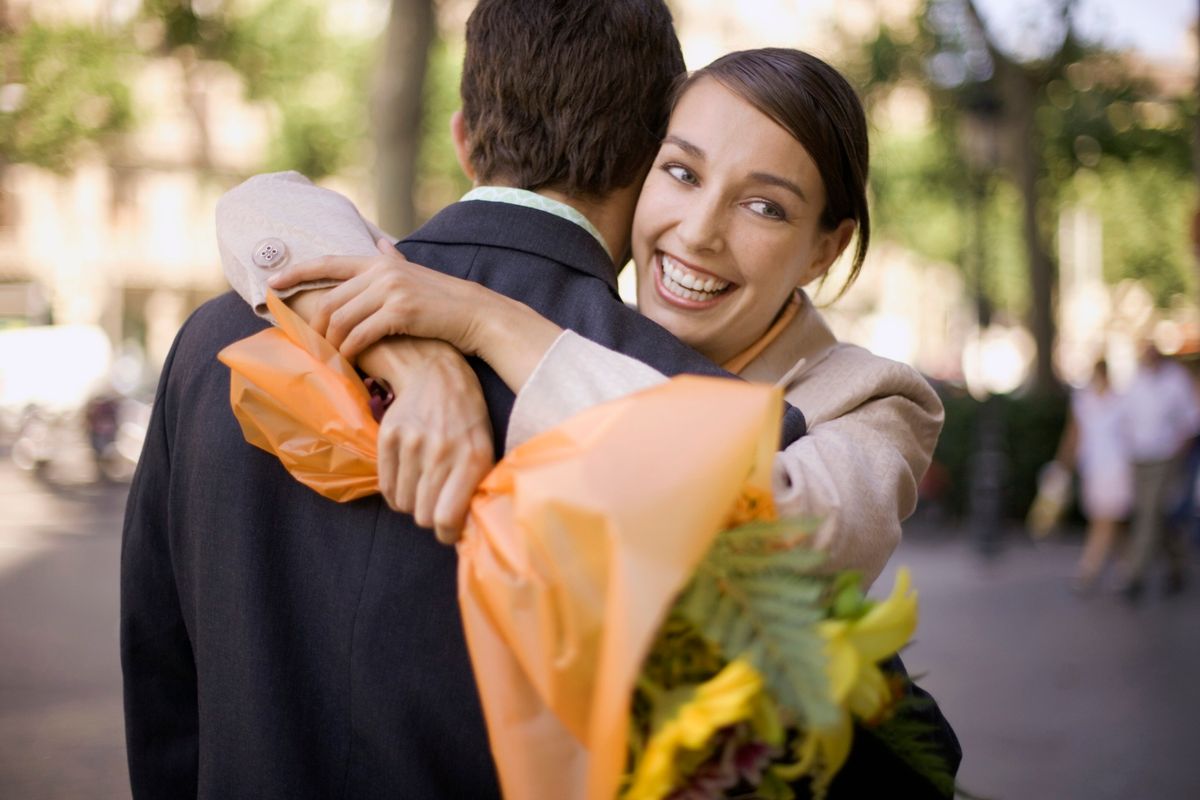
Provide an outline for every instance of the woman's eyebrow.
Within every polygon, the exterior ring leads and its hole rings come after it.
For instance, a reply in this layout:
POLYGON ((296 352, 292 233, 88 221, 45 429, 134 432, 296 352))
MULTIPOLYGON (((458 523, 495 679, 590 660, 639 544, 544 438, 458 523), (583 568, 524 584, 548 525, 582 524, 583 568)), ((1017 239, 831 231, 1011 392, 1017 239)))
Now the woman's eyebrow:
POLYGON ((753 180, 759 182, 777 186, 790 191, 797 195, 801 200, 807 203, 808 199, 800 187, 795 183, 782 177, 770 173, 754 172, 748 176, 753 180))
POLYGON ((664 138, 663 143, 668 143, 673 144, 683 150, 697 159, 704 160, 706 156, 703 150, 696 145, 676 135, 670 134, 664 138))

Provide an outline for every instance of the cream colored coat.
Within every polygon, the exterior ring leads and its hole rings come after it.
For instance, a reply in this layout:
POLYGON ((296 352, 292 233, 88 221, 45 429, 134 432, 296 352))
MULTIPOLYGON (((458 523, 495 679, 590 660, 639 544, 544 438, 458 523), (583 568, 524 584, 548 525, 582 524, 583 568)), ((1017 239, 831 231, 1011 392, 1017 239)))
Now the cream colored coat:
MULTIPOLYGON (((746 379, 792 386, 786 399, 805 414, 809 433, 776 455, 774 495, 781 513, 811 515, 821 519, 816 543, 828 551, 831 567, 861 569, 868 585, 878 576, 901 538, 901 521, 915 509, 918 483, 929 465, 943 419, 942 404, 924 379, 908 366, 879 357, 862 348, 838 342, 802 291, 803 307, 792 322, 741 374, 746 379)), ((363 220, 346 198, 314 185, 295 173, 259 176, 228 192, 218 204, 217 231, 225 274, 239 294, 262 314, 266 280, 274 271, 256 265, 251 255, 264 239, 283 241, 292 263, 328 253, 372 255, 378 229, 363 220)), ((567 332, 556 341, 519 394, 510 420, 509 447, 589 406, 665 381, 665 376, 637 361, 567 332)))
MULTIPOLYGON (((941 402, 925 380, 909 366, 873 355, 862 347, 838 342, 805 293, 800 292, 802 307, 793 322, 740 374, 750 380, 790 386, 785 398, 805 414, 809 433, 776 455, 773 492, 781 515, 811 515, 820 519, 816 544, 828 552, 830 567, 861 569, 868 584, 878 576, 900 540, 901 522, 915 510, 918 483, 928 468, 944 417, 941 402)), ((510 420, 509 447, 595 403, 660 383, 667 379, 648 366, 568 332, 556 341, 519 394, 510 420)))

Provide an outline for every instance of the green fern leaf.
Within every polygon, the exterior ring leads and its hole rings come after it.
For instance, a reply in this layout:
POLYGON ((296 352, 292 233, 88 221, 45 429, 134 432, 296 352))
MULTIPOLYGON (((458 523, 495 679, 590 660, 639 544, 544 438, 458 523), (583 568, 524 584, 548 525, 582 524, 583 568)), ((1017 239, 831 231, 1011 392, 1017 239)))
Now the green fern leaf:
POLYGON ((768 523, 753 523, 721 534, 677 602, 673 612, 692 623, 704 636, 718 646, 727 661, 743 656, 761 673, 783 716, 799 724, 824 726, 836 720, 838 713, 829 696, 822 641, 815 629, 815 623, 825 617, 823 602, 830 579, 815 572, 823 557, 806 546, 812 525, 792 520, 768 523))

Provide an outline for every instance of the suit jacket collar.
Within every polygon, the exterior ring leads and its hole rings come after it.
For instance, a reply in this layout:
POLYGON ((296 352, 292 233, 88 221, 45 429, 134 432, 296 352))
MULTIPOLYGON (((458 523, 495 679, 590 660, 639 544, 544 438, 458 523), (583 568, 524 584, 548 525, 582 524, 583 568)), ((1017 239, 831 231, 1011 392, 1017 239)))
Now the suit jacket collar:
POLYGON ((821 361, 839 343, 804 290, 796 290, 802 305, 794 319, 761 354, 752 361, 741 371, 740 376, 751 381, 774 383, 785 385, 821 361))
POLYGON ((469 200, 451 204, 404 240, 411 242, 488 246, 511 249, 553 260, 580 272, 601 279, 617 295, 616 269, 612 261, 596 239, 579 225, 541 210, 504 203, 469 200))

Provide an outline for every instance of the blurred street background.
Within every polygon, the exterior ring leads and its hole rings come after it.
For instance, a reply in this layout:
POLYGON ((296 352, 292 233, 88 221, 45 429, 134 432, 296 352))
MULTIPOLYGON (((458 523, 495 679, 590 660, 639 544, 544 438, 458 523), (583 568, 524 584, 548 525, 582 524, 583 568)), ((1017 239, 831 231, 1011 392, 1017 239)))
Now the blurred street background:
MULTIPOLYGON (((921 620, 916 643, 904 654, 908 667, 937 699, 959 735, 965 754, 959 778, 965 789, 988 798, 1112 800, 1186 800, 1200 796, 1200 770, 1195 769, 1193 734, 1200 698, 1196 676, 1200 666, 1200 590, 1167 600, 1158 590, 1135 608, 1108 591, 1080 599, 1066 585, 1080 550, 1078 529, 1036 546, 1019 530, 1009 531, 998 555, 982 557, 961 527, 918 519, 906 530, 906 539, 878 586, 890 587, 896 566, 910 566, 920 596, 921 620)), ((117 485, 46 482, 0 462, 0 667, 0 796, 25 800, 127 798, 117 640, 117 581, 123 488, 117 485)), ((69 463, 75 481, 87 475, 88 462, 69 463)))
MULTIPOLYGON (((905 658, 943 704, 964 745, 963 787, 992 798, 1200 798, 1192 725, 1200 715, 1200 577, 1196 569, 1196 457, 1170 493, 1175 531, 1192 552, 1191 582, 1175 586, 1154 564, 1137 592, 1124 592, 1116 568, 1079 582, 1085 515, 1072 499, 1071 404, 1103 358, 1117 394, 1132 386, 1149 346, 1195 376, 1200 365, 1200 101, 1197 0, 669 0, 690 68, 731 50, 772 45, 805 48, 843 70, 865 99, 871 125, 873 242, 860 281, 824 312, 840 337, 919 368, 944 397, 946 427, 896 563, 912 565, 923 606, 918 642, 905 658)), ((117 643, 117 575, 121 515, 160 367, 179 325, 198 304, 225 291, 213 227, 213 206, 223 192, 257 172, 294 168, 347 196, 399 237, 466 191, 446 133, 457 99, 463 28, 473 0, 0 0, 0 798, 126 798, 117 643)), ((622 293, 632 298, 632 270, 625 270, 622 293)))

